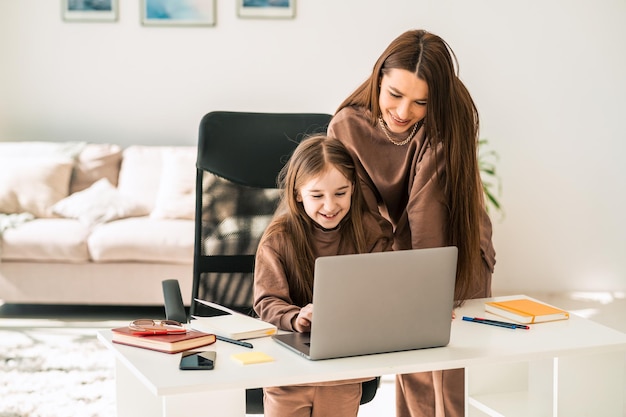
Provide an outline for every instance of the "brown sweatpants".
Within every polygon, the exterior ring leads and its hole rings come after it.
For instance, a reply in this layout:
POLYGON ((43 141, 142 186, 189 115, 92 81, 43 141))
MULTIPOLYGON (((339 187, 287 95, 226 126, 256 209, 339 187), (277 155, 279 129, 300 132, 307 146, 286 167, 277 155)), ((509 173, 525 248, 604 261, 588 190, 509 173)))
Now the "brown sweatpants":
MULTIPOLYGON (((396 417, 465 417, 465 374, 464 369, 457 369, 396 375, 396 417)), ((470 298, 491 297, 491 284, 493 269, 485 260, 481 279, 476 282, 470 298)))
POLYGON ((270 417, 357 417, 363 385, 359 382, 339 385, 310 385, 275 387, 264 388, 264 417, 270 417))
POLYGON ((437 371, 406 374, 396 376, 396 417, 464 417, 464 369, 452 369, 454 370, 437 371))

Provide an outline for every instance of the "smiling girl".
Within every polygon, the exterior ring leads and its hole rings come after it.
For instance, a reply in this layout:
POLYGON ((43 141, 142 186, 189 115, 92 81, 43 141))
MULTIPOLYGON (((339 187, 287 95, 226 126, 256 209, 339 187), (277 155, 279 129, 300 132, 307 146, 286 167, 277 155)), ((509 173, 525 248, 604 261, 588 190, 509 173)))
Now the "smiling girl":
MULTIPOLYGON (((377 222, 364 203, 353 160, 340 141, 324 136, 316 136, 305 140, 299 145, 279 176, 282 198, 273 220, 264 233, 257 250, 254 277, 254 309, 261 319, 274 324, 283 331, 310 332, 313 315, 312 294, 314 265, 316 257, 391 250, 391 240, 380 228, 377 222)), ((361 394, 361 383, 366 379, 326 382, 321 384, 264 388, 264 416, 357 416, 361 394)))

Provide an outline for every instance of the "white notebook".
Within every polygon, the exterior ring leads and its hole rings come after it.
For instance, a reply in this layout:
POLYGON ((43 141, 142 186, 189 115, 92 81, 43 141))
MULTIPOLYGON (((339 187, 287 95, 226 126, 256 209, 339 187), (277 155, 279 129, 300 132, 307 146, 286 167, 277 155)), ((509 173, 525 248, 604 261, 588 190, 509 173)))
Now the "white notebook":
POLYGON ((258 319, 229 309, 221 305, 196 298, 195 301, 209 308, 212 312, 210 317, 202 316, 192 315, 189 324, 190 327, 197 330, 237 340, 247 339, 270 336, 277 332, 276 326, 258 319))

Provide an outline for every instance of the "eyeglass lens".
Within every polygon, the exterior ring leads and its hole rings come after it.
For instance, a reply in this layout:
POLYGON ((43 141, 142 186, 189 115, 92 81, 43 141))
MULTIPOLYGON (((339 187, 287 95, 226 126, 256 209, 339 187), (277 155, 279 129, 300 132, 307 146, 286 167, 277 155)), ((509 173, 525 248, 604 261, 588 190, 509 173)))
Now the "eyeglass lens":
POLYGON ((169 327, 167 326, 174 327, 182 327, 182 323, 172 320, 161 320, 143 319, 139 319, 131 322, 131 326, 144 327, 169 327))

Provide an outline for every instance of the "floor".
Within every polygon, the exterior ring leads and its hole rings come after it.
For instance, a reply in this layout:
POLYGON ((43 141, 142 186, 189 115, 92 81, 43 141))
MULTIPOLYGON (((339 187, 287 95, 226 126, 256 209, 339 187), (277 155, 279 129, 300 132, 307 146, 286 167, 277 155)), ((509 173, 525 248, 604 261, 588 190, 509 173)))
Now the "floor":
MULTIPOLYGON (((528 295, 571 312, 620 331, 626 333, 626 293, 618 292, 573 292, 569 293, 528 293, 528 295)), ((143 307, 137 308, 115 307, 92 307, 58 306, 51 308, 43 308, 39 306, 23 306, 19 308, 12 306, 0 306, 0 318, 30 318, 34 320, 49 320, 70 318, 74 320, 83 320, 94 323, 116 320, 124 320, 140 317, 160 318, 164 317, 164 309, 160 307, 143 307)), ((395 391, 394 375, 382 375, 381 384, 375 398, 369 403, 361 406, 358 417, 371 417, 390 416, 394 415, 395 391)))

